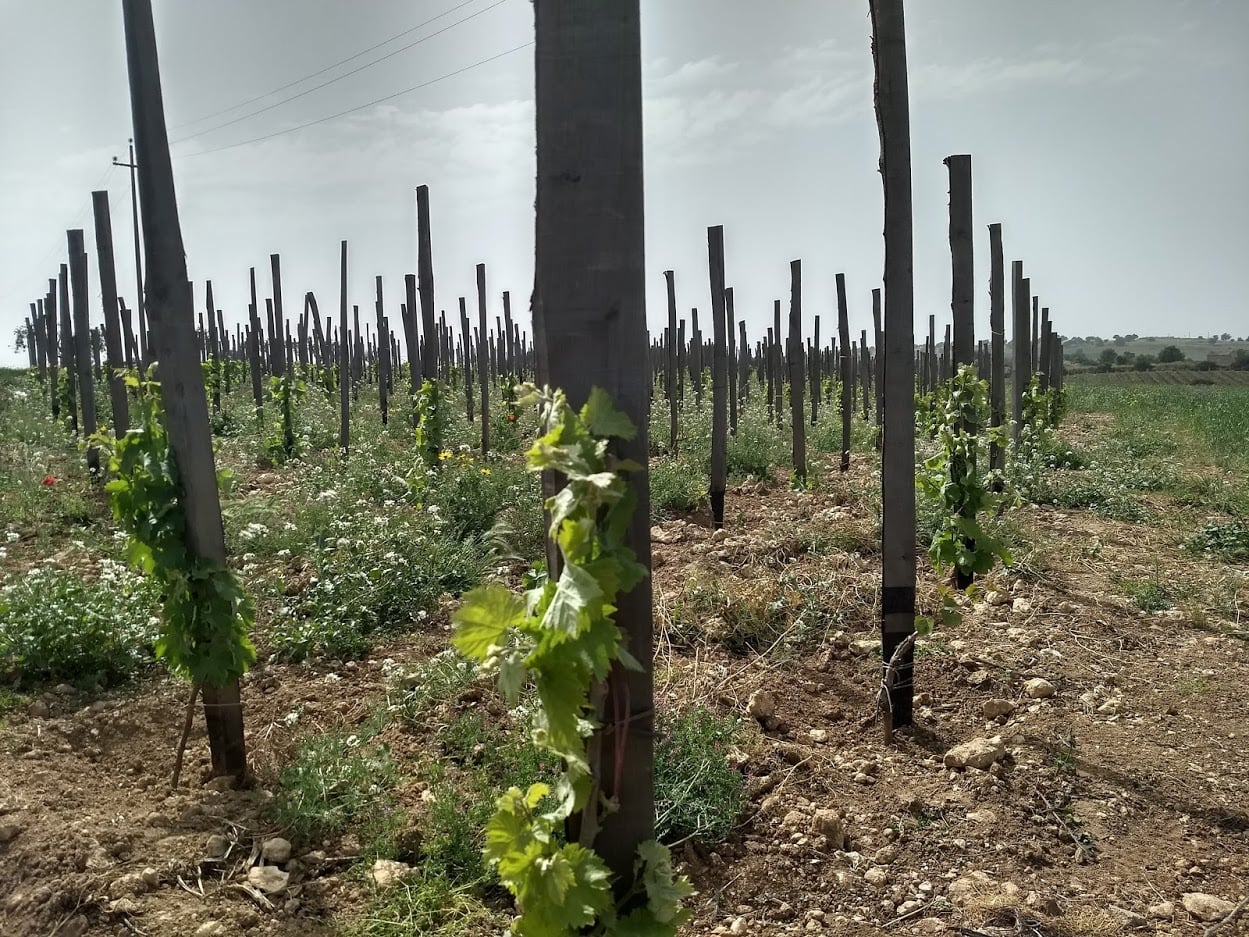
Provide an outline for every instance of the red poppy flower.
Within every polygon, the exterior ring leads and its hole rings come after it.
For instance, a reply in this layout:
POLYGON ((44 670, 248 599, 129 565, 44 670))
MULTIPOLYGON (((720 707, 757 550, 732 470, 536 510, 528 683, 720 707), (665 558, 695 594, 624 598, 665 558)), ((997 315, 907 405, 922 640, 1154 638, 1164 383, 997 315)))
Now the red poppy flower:
POLYGON ((42 485, 46 487, 50 487, 56 484, 56 478, 51 475, 46 475, 42 481, 42 485))
POLYGON ((507 416, 508 421, 515 422, 517 418, 515 414, 509 413, 507 416))

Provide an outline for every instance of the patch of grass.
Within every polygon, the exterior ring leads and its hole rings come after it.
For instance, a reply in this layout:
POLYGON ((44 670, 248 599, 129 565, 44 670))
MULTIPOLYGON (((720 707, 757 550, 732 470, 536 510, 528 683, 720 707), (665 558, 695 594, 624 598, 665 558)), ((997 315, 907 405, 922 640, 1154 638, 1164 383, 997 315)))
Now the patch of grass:
POLYGON ((674 635, 687 641, 706 639, 716 641, 735 653, 765 650, 781 635, 789 621, 790 602, 776 578, 761 579, 740 582, 732 595, 719 586, 691 580, 682 594, 670 607, 670 619, 674 635))
POLYGON ((1189 552, 1218 557, 1228 561, 1242 561, 1249 560, 1249 526, 1239 520, 1228 523, 1208 523, 1199 528, 1185 543, 1184 547, 1189 552))
POLYGON ((774 467, 787 465, 789 458, 784 442, 774 428, 760 421, 753 420, 739 422, 737 435, 729 437, 727 449, 727 472, 734 480, 744 480, 748 477, 770 482, 774 467))
POLYGON ((1055 766, 1060 773, 1074 773, 1077 766, 1079 743, 1074 733, 1070 731, 1058 738, 1051 752, 1055 766))
POLYGON ((311 738, 301 745, 292 761, 282 770, 276 785, 273 812, 275 822, 299 842, 312 843, 339 835, 349 829, 376 828, 386 820, 387 809, 392 801, 392 788, 397 778, 397 771, 388 749, 356 736, 326 735, 311 738))
POLYGON ((438 704, 451 701, 471 685, 477 678, 477 667, 453 649, 448 649, 433 656, 402 678, 404 693, 402 704, 406 718, 413 719, 422 715, 438 704))
POLYGON ((670 842, 691 837, 705 843, 719 842, 726 838, 745 804, 744 777, 727 763, 727 754, 739 735, 740 725, 735 717, 719 715, 706 707, 693 707, 677 714, 661 716, 658 721, 655 766, 656 829, 660 839, 670 842))
POLYGON ((126 681, 153 662, 152 643, 159 629, 152 617, 157 605, 157 592, 150 582, 121 565, 108 560, 101 562, 99 579, 87 583, 73 573, 52 568, 37 568, 0 586, 0 678, 20 683, 71 682, 95 681, 108 686, 126 681))
POLYGON ((349 937, 463 937, 470 934, 499 933, 506 924, 506 917, 482 904, 475 885, 458 884, 426 863, 414 873, 387 891, 376 893, 365 912, 346 929, 349 937))
POLYGON ((1137 583, 1129 583, 1125 585, 1125 590, 1141 610, 1147 612, 1157 612, 1171 608, 1173 604, 1171 593, 1167 586, 1156 580, 1147 580, 1137 583))
POLYGON ((708 478, 685 459, 662 459, 653 464, 649 474, 652 517, 665 518, 681 513, 690 513, 706 505, 708 494, 708 478))

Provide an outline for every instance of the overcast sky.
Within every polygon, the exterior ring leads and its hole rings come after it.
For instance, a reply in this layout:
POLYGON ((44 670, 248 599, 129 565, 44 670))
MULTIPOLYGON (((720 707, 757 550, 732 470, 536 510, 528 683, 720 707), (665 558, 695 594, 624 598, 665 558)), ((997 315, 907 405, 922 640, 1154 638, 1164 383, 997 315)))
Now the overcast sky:
MULTIPOLYGON (((532 46, 532 22, 528 0, 156 0, 156 27, 182 225, 199 310, 207 277, 229 324, 246 316, 248 266, 268 290, 268 254, 282 254, 285 305, 297 314, 304 290, 316 291, 322 310, 336 308, 338 243, 350 241, 351 299, 372 314, 372 277, 383 274, 389 311, 397 328, 403 273, 415 271, 414 187, 430 185, 437 305, 458 320, 456 297, 474 294, 474 263, 487 263, 492 316, 508 288, 524 324, 532 281, 534 171, 532 46), (372 52, 243 107, 232 108, 401 34, 372 52), (421 85, 418 89, 293 132, 285 131, 421 85)), ((908 8, 914 194, 917 328, 930 312, 949 320, 946 155, 973 154, 978 333, 987 327, 988 223, 1003 223, 1007 260, 1019 259, 1065 335, 1249 333, 1244 278, 1249 256, 1249 1, 1231 0, 912 0, 908 8)), ((870 325, 870 290, 881 281, 882 213, 866 0, 643 0, 648 320, 660 329, 666 316, 662 270, 675 269, 679 309, 709 308, 705 227, 725 225, 727 277, 753 340, 771 317, 771 300, 788 296, 788 261, 803 258, 806 322, 821 313, 823 336, 834 318, 834 274, 846 273, 854 332, 870 325)), ((91 189, 107 188, 111 196, 120 292, 134 303, 128 176, 109 161, 125 154, 130 119, 120 6, 116 0, 0 0, 0 362, 15 363, 10 336, 64 258, 66 228, 87 229, 94 322, 100 318, 90 206, 91 189)))

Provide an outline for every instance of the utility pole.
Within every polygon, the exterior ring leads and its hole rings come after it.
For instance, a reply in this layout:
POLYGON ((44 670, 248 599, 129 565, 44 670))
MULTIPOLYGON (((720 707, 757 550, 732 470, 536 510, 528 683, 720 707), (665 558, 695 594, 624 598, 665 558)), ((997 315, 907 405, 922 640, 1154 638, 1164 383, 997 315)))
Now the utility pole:
POLYGON ((145 312, 146 305, 144 300, 140 237, 140 228, 136 176, 137 165, 134 155, 134 142, 132 137, 129 141, 129 161, 124 163, 113 157, 112 165, 129 169, 132 208, 133 242, 135 261, 136 289, 136 308, 138 313, 139 331, 139 367, 141 372, 148 358, 147 341, 148 335, 145 312))

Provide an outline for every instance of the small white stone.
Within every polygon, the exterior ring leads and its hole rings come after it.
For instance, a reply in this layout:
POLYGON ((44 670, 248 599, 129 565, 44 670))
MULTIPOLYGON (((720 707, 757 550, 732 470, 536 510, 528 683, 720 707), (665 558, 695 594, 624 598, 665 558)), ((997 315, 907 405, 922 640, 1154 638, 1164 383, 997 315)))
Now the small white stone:
POLYGON ((1026 696, 1036 699, 1047 698, 1054 696, 1056 692, 1054 685, 1047 680, 1037 677, 1029 680, 1024 683, 1023 690, 1026 696))

